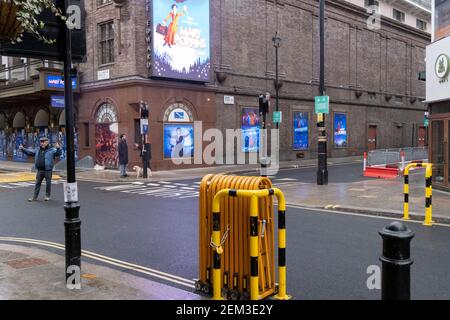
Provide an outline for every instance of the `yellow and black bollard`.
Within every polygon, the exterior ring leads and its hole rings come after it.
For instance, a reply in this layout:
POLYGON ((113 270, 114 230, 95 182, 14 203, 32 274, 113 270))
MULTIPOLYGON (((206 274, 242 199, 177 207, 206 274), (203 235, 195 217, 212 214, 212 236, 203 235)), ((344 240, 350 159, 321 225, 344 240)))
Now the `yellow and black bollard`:
POLYGON ((431 164, 427 164, 426 171, 426 181, 425 198, 426 196, 425 205, 425 218, 424 225, 427 226, 432 226, 432 173, 432 166, 431 164))
POLYGON ((432 226, 433 221, 432 220, 432 164, 428 163, 412 163, 407 165, 404 171, 404 215, 403 220, 409 220, 409 170, 414 167, 426 167, 425 179, 426 177, 425 196, 425 219, 423 224, 426 226, 432 226))
POLYGON ((283 194, 280 190, 275 188, 273 193, 277 196, 278 202, 278 237, 279 249, 278 255, 279 263, 278 261, 279 279, 278 293, 274 298, 281 300, 287 300, 292 298, 286 294, 286 202, 283 194))

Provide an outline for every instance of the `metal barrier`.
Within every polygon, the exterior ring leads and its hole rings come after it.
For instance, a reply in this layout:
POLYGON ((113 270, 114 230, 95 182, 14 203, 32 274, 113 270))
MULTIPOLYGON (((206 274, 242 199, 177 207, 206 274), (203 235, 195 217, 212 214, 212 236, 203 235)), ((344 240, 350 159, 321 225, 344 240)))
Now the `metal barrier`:
POLYGON ((277 197, 279 210, 278 215, 279 219, 278 224, 279 236, 279 264, 278 268, 279 276, 279 282, 278 293, 275 298, 281 300, 286 300, 290 298, 286 293, 286 232, 285 217, 286 203, 283 193, 277 188, 272 189, 256 190, 239 190, 225 189, 218 192, 215 196, 213 202, 213 241, 215 250, 214 253, 213 290, 213 297, 216 301, 222 299, 221 294, 221 271, 220 256, 223 252, 223 248, 219 245, 220 237, 220 200, 224 197, 241 197, 250 198, 250 270, 251 274, 250 283, 250 300, 259 300, 259 293, 258 254, 259 248, 258 225, 258 198, 267 197, 274 195, 277 197))
POLYGON ((364 176, 383 178, 395 178, 403 171, 407 163, 416 162, 426 162, 428 157, 428 149, 425 147, 413 147, 409 148, 387 149, 381 149, 369 151, 368 155, 364 154, 365 160, 363 170, 364 176))
POLYGON ((420 160, 426 160, 428 157, 428 148, 424 147, 411 147, 407 148, 387 149, 381 149, 369 151, 368 156, 367 166, 397 166, 401 161, 401 154, 403 151, 405 158, 405 162, 408 162, 420 160))
POLYGON ((206 175, 200 184, 199 211, 199 278, 195 285, 196 289, 208 294, 213 293, 213 299, 219 299, 226 298, 235 300, 240 299, 262 299, 277 294, 277 299, 285 299, 290 298, 286 295, 285 228, 285 200, 280 190, 272 188, 271 180, 264 177, 228 176, 224 175, 206 175), (271 196, 275 194, 278 198, 279 214, 278 230, 279 238, 279 286, 275 286, 275 265, 274 250, 275 246, 273 200, 271 196))
POLYGON ((416 167, 426 167, 426 171, 425 176, 426 180, 425 195, 425 215, 424 226, 432 226, 433 221, 432 220, 432 164, 428 163, 412 163, 407 165, 404 171, 404 220, 409 220, 409 169, 416 167))

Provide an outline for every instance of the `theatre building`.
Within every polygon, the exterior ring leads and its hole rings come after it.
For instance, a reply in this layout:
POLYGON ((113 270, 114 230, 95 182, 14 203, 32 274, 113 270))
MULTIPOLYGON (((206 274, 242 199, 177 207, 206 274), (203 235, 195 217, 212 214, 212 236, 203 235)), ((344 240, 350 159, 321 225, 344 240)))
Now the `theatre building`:
MULTIPOLYGON (((266 124, 268 129, 275 129, 272 113, 276 107, 276 93, 278 88, 279 109, 282 113, 280 128, 280 161, 317 158, 317 129, 314 102, 319 90, 319 63, 318 0, 240 1, 210 0, 181 1, 167 0, 85 0, 87 53, 86 61, 78 66, 80 94, 76 101, 76 112, 79 157, 92 156, 98 164, 117 168, 118 159, 117 148, 118 136, 123 133, 128 137, 130 165, 141 163, 138 150, 133 144, 142 142, 139 106, 141 101, 149 105, 148 133, 145 140, 151 143, 151 169, 159 170, 207 165, 203 160, 194 164, 191 155, 211 143, 202 137, 209 128, 218 128, 224 135, 227 129, 242 129, 242 136, 236 139, 236 147, 222 151, 237 157, 260 151, 259 135, 262 124, 258 109, 258 95, 267 92, 271 94, 271 104, 266 124), (175 165, 173 157, 184 157, 183 165, 175 165)), ((425 145, 426 130, 423 122, 425 108, 425 82, 418 79, 425 70, 425 48, 430 42, 430 11, 426 1, 360 1, 328 0, 326 4, 326 93, 330 98, 330 112, 325 119, 328 141, 328 155, 335 158, 362 154, 367 150, 425 145), (381 13, 380 23, 373 25, 368 6, 378 6, 381 13)), ((48 125, 58 126, 60 111, 49 107, 50 94, 46 93, 45 101, 33 103, 29 117, 34 120, 41 105, 48 109, 48 125)), ((30 104, 25 101, 10 100, 8 106, 25 109, 30 104)), ((8 132, 13 133, 13 121, 8 113, 8 132)))

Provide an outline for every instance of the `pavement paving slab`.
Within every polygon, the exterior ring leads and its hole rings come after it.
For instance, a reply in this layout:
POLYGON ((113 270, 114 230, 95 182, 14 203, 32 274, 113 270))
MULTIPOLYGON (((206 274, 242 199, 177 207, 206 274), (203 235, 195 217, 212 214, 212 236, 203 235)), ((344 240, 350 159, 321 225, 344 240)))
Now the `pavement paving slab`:
POLYGON ((203 300, 207 298, 191 292, 183 290, 143 278, 118 270, 82 261, 81 289, 70 289, 66 288, 64 275, 65 257, 39 248, 1 243, 0 248, 0 300, 203 300))

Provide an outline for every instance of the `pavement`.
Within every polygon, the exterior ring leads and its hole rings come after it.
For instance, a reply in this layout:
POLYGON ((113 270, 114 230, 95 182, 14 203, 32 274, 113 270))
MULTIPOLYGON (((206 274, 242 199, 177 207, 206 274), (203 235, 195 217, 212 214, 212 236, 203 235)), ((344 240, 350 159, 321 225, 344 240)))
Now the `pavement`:
MULTIPOLYGON (((393 179, 380 179, 374 178, 362 179, 358 181, 329 183, 327 186, 319 186, 312 183, 304 184, 300 184, 283 188, 288 204, 309 208, 316 208, 372 215, 403 218, 403 212, 404 197, 403 190, 403 177, 398 177, 393 179)), ((409 211, 410 219, 414 220, 423 221, 425 213, 425 179, 423 170, 416 170, 410 173, 409 184, 409 211)), ((450 193, 433 189, 432 200, 432 211, 433 221, 437 223, 450 223, 450 193)))
POLYGON ((34 247, 1 243, 0 248, 0 300, 202 300, 207 298, 193 293, 166 285, 111 268, 82 261, 81 289, 67 289, 65 282, 65 256, 34 247))

